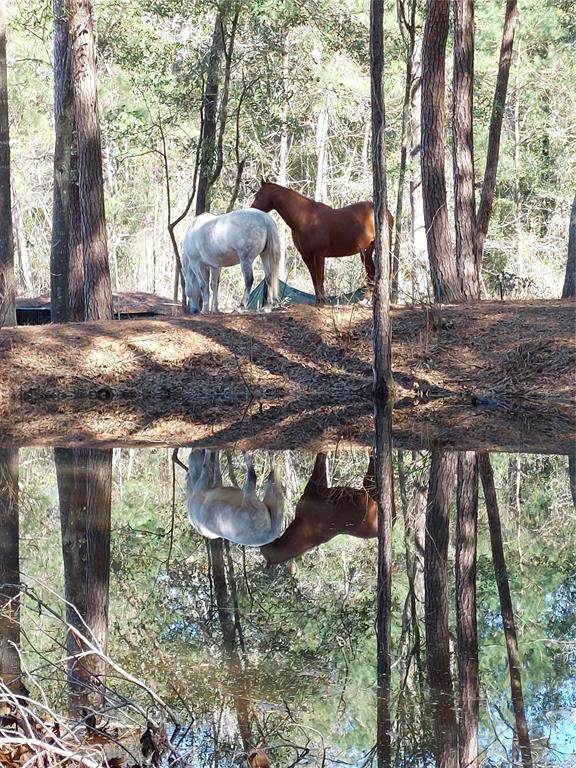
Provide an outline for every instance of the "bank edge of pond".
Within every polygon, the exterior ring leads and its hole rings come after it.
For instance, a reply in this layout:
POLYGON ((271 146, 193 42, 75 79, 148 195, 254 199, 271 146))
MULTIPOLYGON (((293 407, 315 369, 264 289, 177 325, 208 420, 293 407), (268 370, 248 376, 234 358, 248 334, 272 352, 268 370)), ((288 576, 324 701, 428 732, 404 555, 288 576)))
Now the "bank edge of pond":
MULTIPOLYGON (((372 431, 371 370, 371 309, 357 307, 319 309, 303 307, 272 313, 60 325, 0 330, 0 440, 3 444, 92 445, 186 444, 205 445, 237 444, 241 447, 324 447, 340 440, 369 445, 372 431)), ((575 433, 574 372, 576 368, 575 305, 573 301, 533 302, 486 302, 454 307, 393 308, 393 356, 398 395, 394 432, 402 447, 425 447, 435 444, 491 450, 534 450, 565 453, 573 449, 575 433)))

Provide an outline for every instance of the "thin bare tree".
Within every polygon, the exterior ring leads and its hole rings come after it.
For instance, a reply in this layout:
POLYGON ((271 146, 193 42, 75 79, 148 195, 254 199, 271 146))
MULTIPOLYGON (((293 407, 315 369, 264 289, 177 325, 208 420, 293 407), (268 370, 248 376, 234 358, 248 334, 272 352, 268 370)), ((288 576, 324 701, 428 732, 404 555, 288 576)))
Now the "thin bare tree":
POLYGON ((10 146, 8 100, 6 37, 6 5, 5 0, 0 0, 0 325, 16 325, 16 316, 14 264, 14 255, 10 159, 10 146))
POLYGON ((512 59, 513 46, 518 17, 517 6, 517 0, 507 0, 500 51, 497 77, 490 122, 486 162, 481 194, 476 223, 476 247, 478 256, 481 260, 492 210, 499 157, 500 140, 505 107, 509 76, 512 59))

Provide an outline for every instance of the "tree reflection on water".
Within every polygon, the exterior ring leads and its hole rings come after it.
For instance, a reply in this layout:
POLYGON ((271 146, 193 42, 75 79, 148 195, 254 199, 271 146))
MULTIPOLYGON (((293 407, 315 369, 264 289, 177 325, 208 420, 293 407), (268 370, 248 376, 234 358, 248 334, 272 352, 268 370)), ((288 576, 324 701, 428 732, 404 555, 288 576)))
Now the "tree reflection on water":
MULTIPOLYGON (((367 452, 340 448, 330 454, 287 453, 277 457, 286 490, 285 531, 275 548, 244 547, 219 539, 205 540, 186 520, 186 472, 172 466, 169 449, 101 451, 23 449, 0 454, 1 679, 10 687, 20 676, 28 691, 39 686, 55 710, 61 710, 66 674, 62 644, 66 641, 71 715, 78 720, 99 712, 121 723, 127 702, 137 711, 169 726, 163 738, 187 766, 240 764, 256 747, 265 750, 273 765, 476 764, 570 765, 570 707, 576 644, 576 579, 573 556, 575 536, 567 457, 445 452, 392 452, 398 521, 390 535, 391 599, 377 601, 378 543, 374 528, 373 461, 367 452), (377 652, 375 621, 389 622, 390 662, 388 713, 378 695, 377 652), (103 660, 106 649, 110 659, 144 682, 165 707, 103 660), (19 570, 27 587, 18 612, 19 570), (56 594, 65 594, 70 604, 65 612, 56 594), (71 625, 66 637, 55 615, 71 625)), ((243 454, 219 455, 223 472, 243 487, 247 471, 243 454)), ((272 460, 267 452, 252 452, 260 493, 272 460)), ((138 734, 128 749, 138 757, 138 734)))

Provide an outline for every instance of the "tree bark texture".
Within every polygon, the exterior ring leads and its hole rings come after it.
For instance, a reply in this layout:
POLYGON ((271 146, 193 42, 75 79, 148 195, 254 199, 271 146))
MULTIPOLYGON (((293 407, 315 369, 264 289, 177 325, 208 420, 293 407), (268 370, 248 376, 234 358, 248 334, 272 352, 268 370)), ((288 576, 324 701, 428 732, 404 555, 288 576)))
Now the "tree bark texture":
POLYGON ((392 556, 391 542, 392 526, 392 459, 391 436, 391 398, 392 388, 391 351, 389 233, 388 229, 385 142, 385 109, 383 85, 384 71, 384 10, 382 0, 371 0, 370 13, 371 101, 373 191, 375 226, 375 247, 374 251, 375 277, 373 304, 374 330, 373 344, 374 352, 375 438, 376 445, 375 460, 376 495, 378 506, 378 534, 379 542, 378 565, 377 673, 378 687, 377 722, 377 764, 381 767, 391 765, 391 719, 390 702, 391 680, 391 578, 392 556))
MULTIPOLYGON (((55 449, 55 460, 59 496, 66 600, 70 603, 67 607, 67 622, 105 653, 107 644, 108 588, 109 584, 110 552, 112 451, 87 449, 55 449)), ((103 706, 105 688, 105 664, 100 654, 90 654, 79 659, 78 654, 84 651, 85 646, 70 628, 67 636, 69 693, 70 712, 77 716, 83 708, 94 712, 103 706)))
POLYGON ((224 31, 226 26, 227 8, 224 4, 218 8, 215 19, 212 40, 209 55, 202 107, 202 138, 195 212, 197 216, 210 210, 210 202, 212 181, 216 158, 218 118, 218 98, 220 83, 220 74, 225 55, 224 31))
POLYGON ((449 0, 427 0, 426 15, 423 35, 422 54, 422 109, 421 113, 422 147, 421 157, 423 201, 429 260, 435 301, 446 303, 461 301, 462 296, 454 259, 449 231, 445 170, 445 61, 446 45, 449 28, 449 0))
POLYGON ((381 0, 371 0, 370 23, 371 93, 372 151, 373 194, 375 227, 375 245, 374 249, 375 281, 373 303, 374 329, 373 341, 374 349, 374 388, 375 398, 385 402, 390 397, 392 389, 390 303, 389 287, 390 277, 389 249, 390 235, 388 230, 385 140, 385 109, 383 85, 384 71, 384 56, 383 5, 381 0))
POLYGON ((459 744, 460 766, 476 766, 478 755, 479 695, 478 646, 476 591, 476 564, 478 497, 478 462, 475 452, 463 452, 458 455, 457 478, 456 578, 456 603, 459 691, 459 744))
POLYGON ((15 694, 21 693, 21 669, 19 653, 20 631, 19 595, 20 591, 19 535, 18 472, 19 450, 0 448, 0 680, 15 694))
POLYGON ((210 556, 210 567, 220 626, 222 634, 222 645, 223 653, 228 669, 228 676, 238 723, 238 728, 244 749, 247 753, 254 745, 253 743, 250 706, 246 688, 248 682, 243 667, 237 643, 237 625, 235 616, 233 594, 235 587, 233 572, 226 572, 224 554, 224 539, 219 538, 206 541, 210 556))
POLYGON ((492 468, 488 454, 482 452, 479 456, 479 470, 483 487, 490 532, 493 562, 500 600, 501 612, 508 656, 512 703, 516 725, 516 734, 524 768, 531 768, 532 764, 531 746, 526 718, 521 678, 521 665, 508 576, 503 547, 501 524, 492 468))
POLYGON ((80 220, 84 273, 85 319, 112 319, 112 296, 106 233, 102 163, 101 137, 98 108, 96 67, 96 53, 91 4, 89 0, 69 0, 71 51, 72 66, 71 70, 77 150, 77 156, 80 220))
POLYGON ((392 727, 390 697, 391 689, 391 632, 392 598, 391 594, 392 574, 392 514, 393 502, 392 423, 392 411, 389 403, 382 407, 376 405, 375 418, 375 440, 376 444, 375 465, 376 498, 378 505, 378 562, 377 585, 377 764, 380 768, 391 765, 391 733, 392 727))
POLYGON ((454 488, 456 468, 456 454, 443 452, 435 448, 432 453, 427 502, 425 555, 425 616, 428 678, 430 686, 436 737, 436 763, 439 768, 458 768, 458 735, 450 663, 450 645, 448 619, 448 566, 449 510, 451 498, 454 488))
POLYGON ((68 295, 69 283, 69 233, 71 173, 71 161, 74 127, 74 110, 71 89, 69 35, 69 29, 66 0, 54 0, 53 6, 54 18, 54 111, 55 133, 54 164, 54 184, 52 218, 51 255, 50 271, 51 279, 51 322, 65 322, 70 320, 68 295))
POLYGON ((477 215, 476 234, 476 245, 478 257, 481 262, 486 237, 493 203, 499 157, 499 150, 504 113, 517 19, 517 0, 507 0, 495 91, 490 122, 486 163, 480 201, 477 215))
POLYGON ((565 276, 562 294, 562 298, 576 297, 576 196, 575 194, 571 209, 569 225, 568 246, 568 252, 565 276))
POLYGON ((0 0, 0 327, 4 325, 16 325, 16 296, 14 266, 14 254, 11 195, 10 146, 9 126, 6 39, 6 7, 5 0, 0 0))
POLYGON ((455 215, 455 245, 456 267, 464 298, 474 300, 480 298, 480 264, 477 257, 476 238, 475 174, 473 148, 473 100, 474 78, 474 0, 454 0, 454 49, 452 122, 454 195, 455 215))

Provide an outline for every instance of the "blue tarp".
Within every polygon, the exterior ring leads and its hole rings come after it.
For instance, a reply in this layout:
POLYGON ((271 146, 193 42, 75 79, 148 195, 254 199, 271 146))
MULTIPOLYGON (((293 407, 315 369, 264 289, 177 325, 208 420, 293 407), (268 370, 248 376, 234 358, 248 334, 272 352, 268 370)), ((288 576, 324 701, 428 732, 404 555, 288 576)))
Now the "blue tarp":
MULTIPOLYGON (((287 306, 291 304, 302 304, 315 305, 315 295, 305 292, 293 287, 282 281, 279 281, 279 302, 287 306)), ((326 303, 330 305, 344 305, 356 303, 360 301, 364 298, 365 292, 365 288, 360 288, 353 292, 336 296, 326 296, 326 303)), ((264 279, 252 291, 249 298, 248 305, 248 309, 259 309, 265 300, 267 288, 264 279)))

